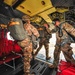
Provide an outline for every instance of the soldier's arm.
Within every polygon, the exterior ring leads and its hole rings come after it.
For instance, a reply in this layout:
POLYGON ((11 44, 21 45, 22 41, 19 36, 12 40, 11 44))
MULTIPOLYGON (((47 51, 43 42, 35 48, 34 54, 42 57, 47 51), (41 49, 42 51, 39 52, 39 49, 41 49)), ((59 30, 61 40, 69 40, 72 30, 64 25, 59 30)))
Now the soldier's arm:
POLYGON ((69 23, 65 23, 64 26, 64 28, 67 32, 75 37, 75 28, 71 25, 69 23))

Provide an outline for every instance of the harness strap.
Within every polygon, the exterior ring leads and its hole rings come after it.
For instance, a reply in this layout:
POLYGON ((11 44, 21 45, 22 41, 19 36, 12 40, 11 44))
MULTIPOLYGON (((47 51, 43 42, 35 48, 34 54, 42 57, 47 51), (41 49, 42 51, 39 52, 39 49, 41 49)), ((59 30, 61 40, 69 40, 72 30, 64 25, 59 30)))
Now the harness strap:
POLYGON ((18 22, 11 22, 10 21, 9 26, 20 25, 20 23, 18 22))

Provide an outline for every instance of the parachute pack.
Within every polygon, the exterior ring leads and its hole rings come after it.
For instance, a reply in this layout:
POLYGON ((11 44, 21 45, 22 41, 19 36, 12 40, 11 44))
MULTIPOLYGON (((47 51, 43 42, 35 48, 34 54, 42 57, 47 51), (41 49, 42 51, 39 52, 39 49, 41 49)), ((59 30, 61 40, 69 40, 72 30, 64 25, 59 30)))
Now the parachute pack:
POLYGON ((16 40, 25 40, 23 39, 28 38, 28 36, 23 26, 23 23, 21 19, 17 18, 14 18, 9 22, 8 27, 9 32, 10 30, 10 35, 16 40))

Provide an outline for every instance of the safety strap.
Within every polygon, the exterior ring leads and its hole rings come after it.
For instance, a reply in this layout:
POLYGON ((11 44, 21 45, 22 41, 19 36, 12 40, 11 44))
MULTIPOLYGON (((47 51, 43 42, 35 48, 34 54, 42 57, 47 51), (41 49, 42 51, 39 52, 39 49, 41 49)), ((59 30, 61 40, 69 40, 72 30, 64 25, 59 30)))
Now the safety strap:
POLYGON ((9 26, 20 25, 20 23, 18 22, 11 22, 10 21, 9 26))

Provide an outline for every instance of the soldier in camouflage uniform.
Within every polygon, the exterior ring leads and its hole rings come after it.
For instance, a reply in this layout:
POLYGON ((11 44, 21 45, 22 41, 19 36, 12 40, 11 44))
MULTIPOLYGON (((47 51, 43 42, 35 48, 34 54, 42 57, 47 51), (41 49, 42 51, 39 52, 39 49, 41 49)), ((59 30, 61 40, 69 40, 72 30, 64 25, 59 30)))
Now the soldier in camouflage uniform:
MULTIPOLYGON (((30 62, 32 58, 32 48, 33 50, 32 45, 32 40, 27 38, 27 39, 24 40, 20 42, 20 46, 25 48, 23 48, 24 58, 24 69, 25 75, 30 75, 30 62)), ((26 22, 24 25, 25 30, 26 30, 29 37, 31 37, 33 33, 38 39, 39 35, 39 34, 36 28, 30 24, 30 21, 29 16, 26 15, 22 17, 22 20, 26 22)))
POLYGON ((46 60, 49 60, 50 59, 49 52, 49 39, 51 38, 51 34, 49 28, 50 27, 46 24, 43 25, 43 26, 38 29, 38 32, 41 28, 43 30, 42 34, 44 35, 41 37, 40 38, 39 47, 36 51, 34 55, 35 56, 36 56, 42 47, 44 45, 46 52, 45 50, 46 54, 46 60))
POLYGON ((56 43, 54 53, 54 61, 53 65, 49 66, 52 67, 53 67, 57 68, 59 61, 60 52, 62 51, 65 58, 66 63, 67 62, 71 62, 69 63, 75 64, 75 60, 74 59, 72 56, 73 52, 72 51, 72 47, 70 45, 73 40, 72 39, 68 34, 69 33, 75 37, 75 28, 73 26, 66 22, 60 23, 60 20, 59 19, 55 19, 54 21, 55 23, 56 29, 57 27, 56 36, 56 43))
POLYGON ((30 75, 30 62, 32 58, 32 44, 30 40, 30 39, 27 38, 22 41, 17 43, 22 47, 23 52, 23 56, 24 56, 23 60, 24 66, 24 72, 25 74, 23 75, 30 75))

